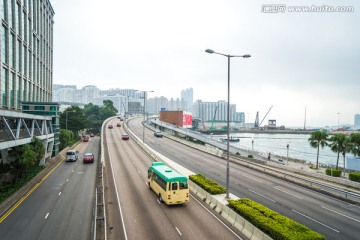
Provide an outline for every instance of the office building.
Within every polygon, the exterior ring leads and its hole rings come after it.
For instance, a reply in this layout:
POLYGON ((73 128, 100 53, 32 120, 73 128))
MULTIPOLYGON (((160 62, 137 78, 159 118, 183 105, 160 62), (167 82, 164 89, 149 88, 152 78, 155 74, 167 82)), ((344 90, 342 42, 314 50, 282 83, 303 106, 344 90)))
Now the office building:
POLYGON ((33 136, 37 137, 43 142, 45 149, 45 156, 42 163, 54 153, 56 153, 58 134, 53 132, 58 129, 58 120, 52 118, 58 116, 58 105, 49 104, 52 100, 53 64, 53 38, 54 12, 49 0, 39 0, 35 1, 25 0, 20 1, 10 0, 3 0, 0 2, 1 10, 1 17, 2 23, 0 35, 0 60, 1 64, 0 79, 0 113, 1 117, 0 126, 0 141, 1 161, 4 163, 10 162, 9 152, 15 147, 25 144, 30 143, 33 136), (40 116, 20 112, 24 110, 29 113, 33 111, 40 116), (55 145, 54 152, 52 150, 55 145))
POLYGON ((49 0, 26 1, 1 0, 1 17, 2 21, 1 38, 1 67, 0 77, 1 81, 0 88, 0 100, 2 109, 17 110, 21 110, 20 101, 44 102, 50 102, 52 98, 53 64, 53 37, 54 11, 49 0))

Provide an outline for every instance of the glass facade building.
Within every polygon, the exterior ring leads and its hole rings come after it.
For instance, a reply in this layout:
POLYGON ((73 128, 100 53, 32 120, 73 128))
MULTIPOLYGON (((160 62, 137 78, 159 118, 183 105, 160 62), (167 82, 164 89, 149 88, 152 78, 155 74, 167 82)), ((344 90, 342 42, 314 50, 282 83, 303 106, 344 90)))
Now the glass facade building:
POLYGON ((54 23, 53 18, 55 14, 49 0, 1 0, 1 17, 2 23, 0 37, 1 64, 0 79, 0 97, 1 109, 17 110, 21 110, 20 103, 24 101, 37 102, 48 102, 52 101, 53 63, 53 27, 54 23))

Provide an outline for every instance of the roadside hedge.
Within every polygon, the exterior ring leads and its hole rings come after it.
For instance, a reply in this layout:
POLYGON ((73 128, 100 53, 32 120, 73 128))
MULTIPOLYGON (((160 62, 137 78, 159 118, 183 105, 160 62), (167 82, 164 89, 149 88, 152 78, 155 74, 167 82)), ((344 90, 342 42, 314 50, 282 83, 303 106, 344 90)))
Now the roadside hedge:
POLYGON ((195 175, 190 175, 189 177, 191 181, 192 181, 209 193, 212 194, 219 194, 226 193, 226 188, 225 188, 217 183, 205 177, 205 176, 201 174, 197 174, 195 175))
POLYGON ((352 181, 360 181, 360 173, 358 172, 352 172, 350 173, 349 174, 349 179, 352 181))
POLYGON ((342 173, 342 172, 343 171, 334 169, 328 168, 326 170, 326 174, 330 176, 336 177, 340 177, 342 173))
POLYGON ((262 231, 275 240, 322 240, 326 239, 324 236, 314 231, 299 223, 298 223, 287 217, 283 216, 276 212, 267 208, 264 206, 249 199, 244 198, 237 200, 228 200, 230 209, 231 208, 250 222, 256 227, 262 231))

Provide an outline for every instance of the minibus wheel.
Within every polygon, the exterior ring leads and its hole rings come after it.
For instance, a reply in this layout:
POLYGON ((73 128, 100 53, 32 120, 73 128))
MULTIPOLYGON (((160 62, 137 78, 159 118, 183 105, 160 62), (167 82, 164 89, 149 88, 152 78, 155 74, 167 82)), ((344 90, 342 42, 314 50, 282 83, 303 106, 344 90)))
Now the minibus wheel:
POLYGON ((159 194, 159 200, 162 204, 163 200, 161 194, 159 194))

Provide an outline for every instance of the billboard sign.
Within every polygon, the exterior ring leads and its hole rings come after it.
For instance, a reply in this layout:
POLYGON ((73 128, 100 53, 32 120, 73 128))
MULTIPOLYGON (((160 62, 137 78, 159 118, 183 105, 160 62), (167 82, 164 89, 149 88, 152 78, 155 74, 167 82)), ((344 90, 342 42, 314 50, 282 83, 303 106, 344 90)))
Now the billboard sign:
POLYGON ((192 128, 192 113, 190 112, 185 112, 184 110, 183 115, 183 128, 192 128))

